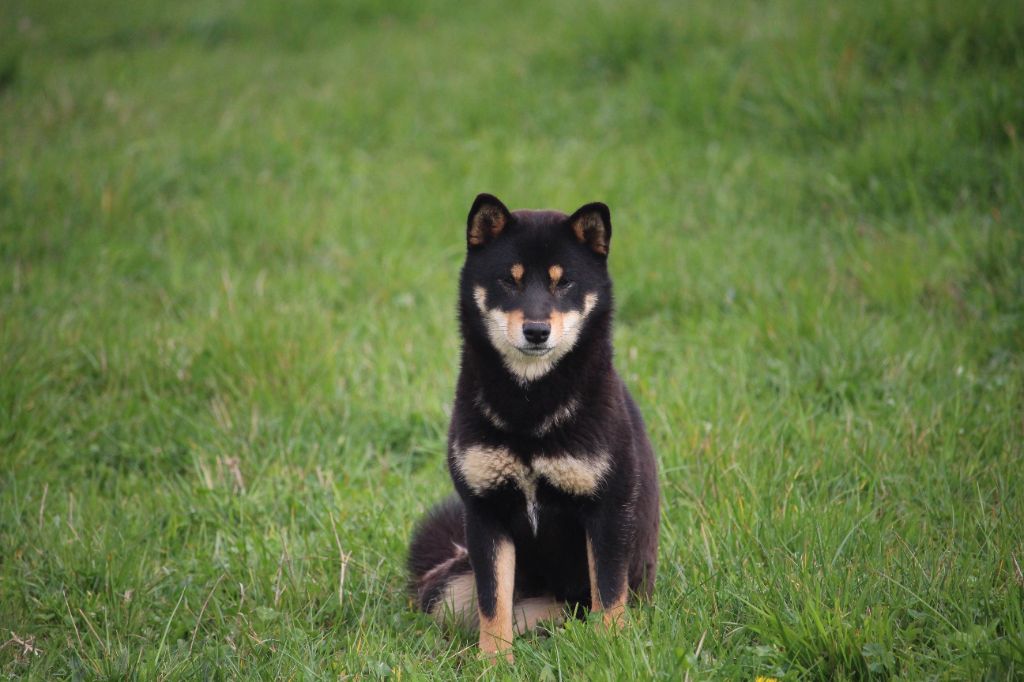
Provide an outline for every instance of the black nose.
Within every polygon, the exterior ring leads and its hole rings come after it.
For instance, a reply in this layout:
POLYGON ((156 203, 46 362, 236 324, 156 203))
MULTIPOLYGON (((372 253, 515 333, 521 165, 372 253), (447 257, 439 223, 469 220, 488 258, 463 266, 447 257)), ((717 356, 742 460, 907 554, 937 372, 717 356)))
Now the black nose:
POLYGON ((550 334, 550 323, 544 322, 526 321, 523 326, 523 332, 527 341, 532 344, 540 344, 546 342, 550 334))

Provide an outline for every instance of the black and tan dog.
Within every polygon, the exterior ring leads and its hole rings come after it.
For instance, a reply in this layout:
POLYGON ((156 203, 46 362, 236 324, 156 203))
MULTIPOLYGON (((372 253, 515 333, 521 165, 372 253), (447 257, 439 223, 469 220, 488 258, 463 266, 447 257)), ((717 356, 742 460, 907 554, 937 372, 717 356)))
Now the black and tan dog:
POLYGON ((655 580, 659 504, 655 462, 639 411, 612 364, 612 290, 607 264, 612 227, 607 205, 590 203, 569 216, 555 211, 509 211, 497 198, 484 194, 477 197, 468 216, 467 254, 460 281, 459 316, 463 339, 461 366, 449 434, 448 465, 458 495, 432 510, 415 531, 410 550, 411 587, 420 608, 442 619, 448 615, 479 631, 481 651, 491 656, 508 652, 514 634, 568 612, 601 611, 604 626, 620 626, 628 593, 650 596, 655 580))

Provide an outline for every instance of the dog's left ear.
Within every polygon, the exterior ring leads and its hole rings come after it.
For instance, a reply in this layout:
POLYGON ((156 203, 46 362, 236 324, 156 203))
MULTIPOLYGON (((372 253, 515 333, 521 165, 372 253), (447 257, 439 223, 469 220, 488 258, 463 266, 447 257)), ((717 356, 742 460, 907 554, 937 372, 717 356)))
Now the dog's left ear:
POLYGON ((568 223, 574 235, 579 242, 587 245, 596 253, 603 256, 608 256, 612 230, 609 207, 602 202, 594 202, 585 205, 580 208, 568 219, 568 223))

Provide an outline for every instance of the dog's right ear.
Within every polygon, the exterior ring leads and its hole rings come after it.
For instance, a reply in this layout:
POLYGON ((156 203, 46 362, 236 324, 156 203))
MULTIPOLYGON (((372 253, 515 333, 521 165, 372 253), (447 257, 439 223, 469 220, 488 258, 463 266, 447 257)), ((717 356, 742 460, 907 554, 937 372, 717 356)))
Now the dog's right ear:
POLYGON ((489 194, 481 193, 476 198, 470 210, 467 221, 467 244, 470 249, 481 247, 496 238, 507 226, 511 218, 510 212, 500 200, 489 194))

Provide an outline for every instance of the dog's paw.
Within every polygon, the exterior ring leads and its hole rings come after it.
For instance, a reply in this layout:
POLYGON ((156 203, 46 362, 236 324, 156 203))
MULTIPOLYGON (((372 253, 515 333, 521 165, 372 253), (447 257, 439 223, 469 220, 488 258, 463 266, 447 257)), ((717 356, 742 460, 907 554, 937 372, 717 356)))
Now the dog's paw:
POLYGON ((493 664, 503 660, 513 664, 514 661, 511 637, 503 638, 483 632, 481 632, 479 643, 479 657, 493 664))
POLYGON ((512 649, 510 648, 500 651, 489 651, 481 649, 479 653, 479 658, 493 665, 499 664, 503 661, 510 664, 514 663, 514 655, 512 649))
POLYGON ((620 605, 602 611, 594 621, 595 628, 600 631, 617 632, 623 629, 626 623, 626 610, 624 605, 620 605))

